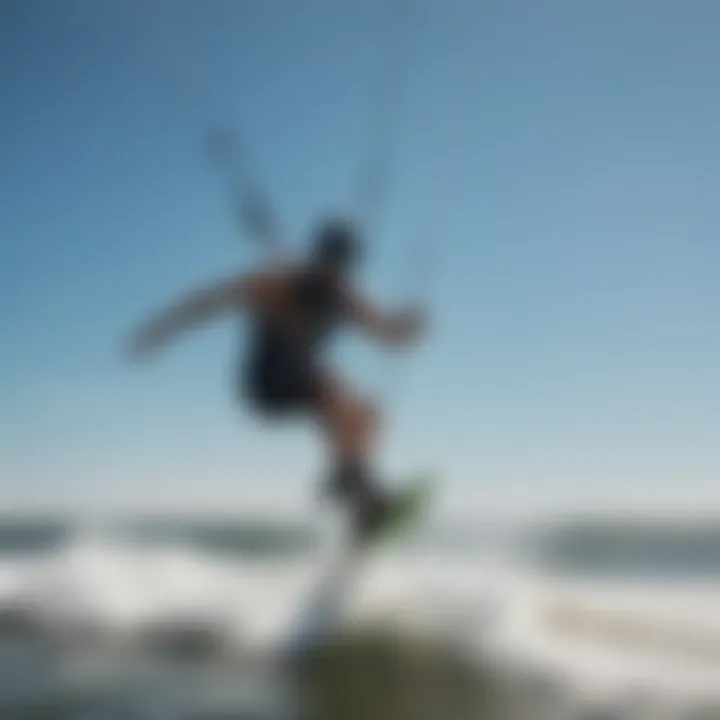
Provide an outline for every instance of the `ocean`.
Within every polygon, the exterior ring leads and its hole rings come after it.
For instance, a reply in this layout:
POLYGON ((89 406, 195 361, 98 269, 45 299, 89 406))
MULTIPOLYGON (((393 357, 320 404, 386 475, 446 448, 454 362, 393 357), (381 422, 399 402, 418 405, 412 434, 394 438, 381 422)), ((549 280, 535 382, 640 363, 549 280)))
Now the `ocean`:
MULTIPOLYGON (((106 719, 119 718, 215 719, 296 717, 300 707, 294 682, 288 682, 287 643, 322 580, 336 572, 333 533, 308 521, 238 516, 234 518, 139 515, 90 522, 69 516, 8 516, 0 520, 0 718, 106 719)), ((467 717, 538 718, 543 701, 549 717, 662 717, 697 717, 700 711, 720 713, 720 519, 560 516, 513 522, 487 518, 434 524, 412 539, 364 560, 342 602, 343 627, 393 627, 394 637, 428 638, 465 660, 478 688, 492 676, 495 689, 507 680, 508 696, 517 701, 519 681, 525 689, 523 707, 499 701, 492 710, 464 706, 467 717)), ((429 688, 438 672, 420 682, 429 688)))

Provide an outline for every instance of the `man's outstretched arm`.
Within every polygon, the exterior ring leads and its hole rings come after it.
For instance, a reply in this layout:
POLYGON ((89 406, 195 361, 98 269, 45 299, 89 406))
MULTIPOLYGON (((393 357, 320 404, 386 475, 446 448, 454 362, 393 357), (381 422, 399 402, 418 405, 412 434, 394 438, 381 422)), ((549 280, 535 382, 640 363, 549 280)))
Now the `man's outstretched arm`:
POLYGON ((231 310, 240 311, 263 301, 266 296, 270 294, 277 283, 271 275, 257 275, 259 276, 234 277, 190 294, 150 319, 132 334, 130 342, 130 352, 133 357, 138 358, 148 356, 183 332, 209 321, 222 314, 231 310))
POLYGON ((394 312, 383 311, 368 299, 359 295, 354 294, 348 298, 347 304, 351 323, 365 333, 386 345, 394 347, 407 345, 417 340, 425 329, 426 323, 425 313, 419 308, 409 308, 394 312))

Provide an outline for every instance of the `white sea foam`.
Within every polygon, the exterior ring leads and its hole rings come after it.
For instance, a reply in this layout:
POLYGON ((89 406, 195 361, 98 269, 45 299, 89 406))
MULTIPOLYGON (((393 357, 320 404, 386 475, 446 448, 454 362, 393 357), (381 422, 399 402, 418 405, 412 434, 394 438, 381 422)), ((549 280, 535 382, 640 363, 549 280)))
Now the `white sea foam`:
MULTIPOLYGON (((720 589, 715 583, 632 583, 559 580, 497 557, 388 553, 361 566, 345 609, 349 618, 384 613, 396 622, 450 634, 469 649, 519 669, 545 673, 587 694, 619 697, 642 686, 671 697, 720 698, 720 589)), ((157 625, 180 629, 201 624, 216 628, 222 641, 232 646, 273 649, 285 642, 300 609, 307 607, 309 595, 325 571, 329 558, 324 553, 288 558, 221 558, 185 546, 141 547, 90 535, 38 558, 10 558, 0 566, 0 616, 21 612, 26 624, 43 631, 76 631, 90 628, 118 636, 141 635, 157 625)))

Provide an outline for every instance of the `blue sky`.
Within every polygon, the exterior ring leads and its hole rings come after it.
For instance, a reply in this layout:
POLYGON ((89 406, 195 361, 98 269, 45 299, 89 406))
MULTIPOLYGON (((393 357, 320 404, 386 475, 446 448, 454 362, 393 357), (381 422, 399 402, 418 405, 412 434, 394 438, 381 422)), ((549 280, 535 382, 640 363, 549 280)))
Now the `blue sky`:
POLYGON ((720 48, 716 40, 720 9, 714 2, 417 2, 402 26, 392 3, 315 1, 113 2, 15 0, 0 10, 0 338, 0 480, 7 503, 238 503, 248 494, 302 495, 313 485, 323 450, 306 427, 264 428, 232 400, 233 363, 242 346, 242 323, 227 319, 185 338, 150 366, 133 367, 122 359, 122 340, 136 321, 186 289, 253 264, 258 255, 250 242, 234 235, 222 181, 201 150, 202 134, 219 121, 239 132, 276 203, 291 241, 299 245, 317 213, 352 206, 359 170, 374 145, 369 128, 381 116, 388 41, 408 60, 403 101, 398 107, 386 207, 363 274, 369 288, 387 301, 404 301, 424 278, 431 284, 421 295, 432 303, 433 332, 427 343, 398 363, 354 338, 338 348, 346 371, 367 391, 384 393, 398 381, 379 458, 393 478, 428 462, 440 468, 449 488, 490 498, 631 495, 650 498, 671 494, 691 503, 713 495, 720 474, 719 203, 720 48), (412 258, 421 239, 432 253, 427 273, 412 258))

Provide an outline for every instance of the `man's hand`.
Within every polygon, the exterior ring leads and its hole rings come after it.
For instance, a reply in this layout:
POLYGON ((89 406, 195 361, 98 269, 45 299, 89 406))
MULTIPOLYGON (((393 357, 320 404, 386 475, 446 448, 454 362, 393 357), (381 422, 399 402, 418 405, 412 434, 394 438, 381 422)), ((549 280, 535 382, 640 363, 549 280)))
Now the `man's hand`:
POLYGON ((408 345, 418 340, 427 327, 427 314, 423 308, 417 307, 412 307, 404 310, 398 313, 392 320, 389 335, 389 339, 392 344, 399 345, 408 345))
POLYGON ((425 311, 419 307, 414 307, 395 313, 388 313, 381 310, 366 298, 358 294, 350 293, 348 299, 348 304, 350 320, 355 326, 376 339, 391 346, 407 345, 416 340, 426 328, 427 320, 425 311))
POLYGON ((129 342, 126 351, 128 356, 131 361, 140 362, 148 359, 164 344, 162 334, 158 332, 158 329, 151 326, 144 326, 130 336, 129 342))

